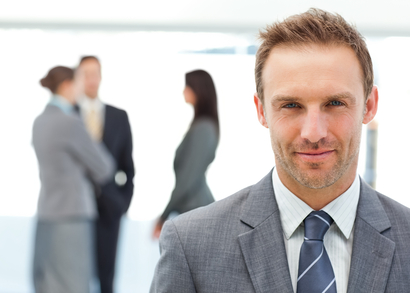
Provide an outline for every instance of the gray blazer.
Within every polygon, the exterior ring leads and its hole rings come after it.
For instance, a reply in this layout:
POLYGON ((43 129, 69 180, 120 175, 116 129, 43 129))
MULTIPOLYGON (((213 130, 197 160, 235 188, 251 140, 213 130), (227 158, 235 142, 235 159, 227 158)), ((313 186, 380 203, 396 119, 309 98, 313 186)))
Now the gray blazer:
POLYGON ((161 216, 161 220, 165 221, 171 212, 175 211, 181 214, 196 208, 207 205, 215 201, 206 181, 206 172, 208 167, 214 159, 216 150, 218 143, 218 137, 217 128, 213 120, 204 117, 196 120, 190 128, 176 151, 174 163, 175 177, 175 187, 172 193, 171 198, 165 210, 161 216))
MULTIPOLYGON (((278 208, 272 185, 272 177, 270 173, 258 183, 218 202, 185 214, 165 223, 160 239, 161 256, 156 269, 150 292, 184 293, 191 292, 205 292, 209 293, 224 292, 264 292, 293 293, 278 208)), ((348 288, 348 293, 379 293, 384 292, 397 293, 410 292, 410 209, 375 191, 362 180, 361 185, 360 197, 354 229, 354 239, 348 288)))
POLYGON ((34 123, 32 141, 36 155, 38 159, 41 187, 38 203, 38 219, 59 219, 71 217, 93 218, 97 216, 96 202, 93 187, 89 179, 90 178, 97 183, 104 183, 114 175, 114 161, 104 147, 92 141, 87 132, 79 116, 75 115, 67 115, 59 108, 53 105, 47 105, 43 113, 37 117, 34 123))

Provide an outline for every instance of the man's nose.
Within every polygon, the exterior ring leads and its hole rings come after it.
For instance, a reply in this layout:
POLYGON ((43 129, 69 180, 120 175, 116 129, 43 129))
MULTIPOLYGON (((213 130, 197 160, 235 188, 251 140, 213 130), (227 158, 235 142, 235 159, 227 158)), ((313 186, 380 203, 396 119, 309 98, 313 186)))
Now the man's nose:
POLYGON ((302 122, 301 133, 301 137, 308 140, 312 143, 316 143, 327 136, 327 121, 325 115, 319 110, 308 110, 305 117, 302 122))

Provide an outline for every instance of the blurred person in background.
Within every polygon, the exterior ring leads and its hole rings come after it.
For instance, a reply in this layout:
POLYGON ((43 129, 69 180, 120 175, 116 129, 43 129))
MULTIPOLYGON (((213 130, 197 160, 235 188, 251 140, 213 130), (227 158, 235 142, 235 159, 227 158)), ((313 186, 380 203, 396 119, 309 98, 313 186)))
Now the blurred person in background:
POLYGON ((100 283, 101 293, 112 293, 116 260, 118 239, 122 215, 126 213, 130 205, 134 187, 133 181, 134 175, 134 165, 132 155, 132 151, 133 147, 131 129, 127 114, 125 111, 103 103, 100 99, 98 94, 101 81, 101 65, 99 59, 94 56, 85 56, 80 61, 78 68, 84 80, 84 96, 79 102, 80 112, 87 129, 92 138, 96 141, 103 143, 115 159, 117 168, 115 177, 113 176, 109 182, 99 190, 97 189, 97 193, 102 193, 97 198, 99 217, 96 223, 96 241, 98 272, 100 283))
POLYGON ((217 107, 217 97, 215 87, 211 76, 205 70, 196 70, 186 74, 186 85, 183 92, 186 103, 193 105, 195 115, 190 127, 183 140, 176 151, 174 165, 176 182, 169 203, 157 222, 153 234, 154 238, 158 238, 164 223, 171 213, 181 214, 196 208, 207 205, 215 201, 207 183, 205 174, 209 166, 214 160, 219 138, 219 121, 217 107))
POLYGON ((75 77, 73 69, 61 66, 57 66, 49 71, 47 75, 40 82, 42 86, 51 90, 52 96, 43 113, 38 116, 34 122, 32 141, 38 161, 41 185, 38 207, 34 254, 33 273, 34 286, 37 293, 87 293, 91 291, 94 269, 94 221, 97 216, 96 202, 92 184, 89 178, 99 184, 104 184, 114 174, 114 161, 106 149, 92 140, 86 130, 83 123, 74 110, 77 94, 81 87, 75 77))

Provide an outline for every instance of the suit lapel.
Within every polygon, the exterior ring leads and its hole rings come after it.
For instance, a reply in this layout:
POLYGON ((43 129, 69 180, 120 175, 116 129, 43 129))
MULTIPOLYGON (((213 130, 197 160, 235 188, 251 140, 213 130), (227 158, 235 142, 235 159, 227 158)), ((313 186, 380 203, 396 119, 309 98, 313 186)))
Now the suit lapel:
POLYGON ((282 230, 278 207, 276 202, 272 184, 272 174, 271 172, 251 189, 247 200, 241 213, 241 221, 253 229, 243 234, 239 235, 238 239, 245 262, 254 287, 257 293, 270 292, 293 293, 284 243, 282 230))
POLYGON ((353 250, 352 254, 348 288, 348 293, 368 292, 377 293, 385 292, 385 289, 390 271, 395 249, 395 243, 381 233, 391 228, 391 224, 382 205, 374 190, 361 179, 361 189, 354 231, 353 250))
POLYGON ((103 127, 102 125, 103 131, 102 140, 105 145, 107 145, 108 137, 109 133, 108 132, 109 127, 110 129, 111 115, 111 107, 107 105, 104 104, 104 116, 103 127))

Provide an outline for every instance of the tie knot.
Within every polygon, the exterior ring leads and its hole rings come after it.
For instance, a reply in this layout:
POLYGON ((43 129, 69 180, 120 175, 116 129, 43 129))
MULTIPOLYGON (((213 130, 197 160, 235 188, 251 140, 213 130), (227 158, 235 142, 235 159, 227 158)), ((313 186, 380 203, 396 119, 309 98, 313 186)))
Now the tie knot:
POLYGON ((313 211, 306 217, 304 221, 305 227, 305 236, 306 240, 318 240, 323 241, 324 236, 330 227, 330 226, 333 222, 333 220, 326 212, 322 211, 313 211))

